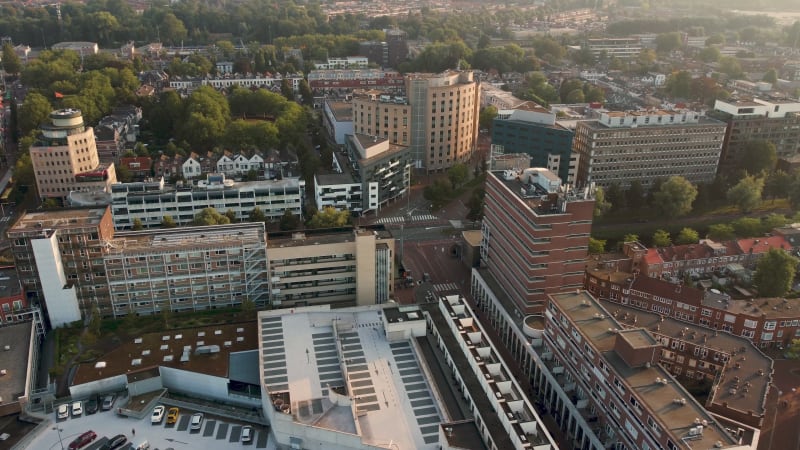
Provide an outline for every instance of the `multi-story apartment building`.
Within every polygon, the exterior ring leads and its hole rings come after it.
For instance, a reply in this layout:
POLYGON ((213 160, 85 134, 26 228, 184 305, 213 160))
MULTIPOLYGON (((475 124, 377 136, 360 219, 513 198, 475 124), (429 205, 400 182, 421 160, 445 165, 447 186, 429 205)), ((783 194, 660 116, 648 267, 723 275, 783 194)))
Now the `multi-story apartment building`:
POLYGON ((792 307, 791 300, 781 298, 733 299, 729 295, 674 283, 664 280, 634 274, 601 264, 586 271, 585 287, 596 297, 643 311, 647 311, 704 327, 706 335, 713 332, 723 332, 749 339, 755 345, 762 348, 768 347, 787 348, 792 340, 800 338, 800 311, 792 307))
POLYGON ((388 44, 384 41, 364 41, 359 43, 359 55, 366 57, 369 63, 375 64, 381 67, 388 67, 388 44))
POLYGON ((251 300, 258 308, 269 304, 269 283, 266 252, 266 235, 263 223, 241 223, 218 226, 158 230, 118 232, 108 244, 108 249, 103 258, 109 294, 115 317, 131 314, 146 315, 155 314, 165 309, 176 311, 195 311, 236 306, 251 300))
POLYGON ((64 199, 73 191, 108 191, 111 184, 116 183, 116 175, 113 163, 101 165, 98 155, 93 128, 84 126, 81 111, 73 109, 62 109, 50 113, 50 123, 41 125, 41 132, 36 141, 30 148, 30 153, 38 194, 41 199, 49 198, 64 199))
POLYGON ((597 58, 634 58, 638 56, 644 48, 639 38, 621 38, 607 37, 605 38, 595 38, 587 39, 586 45, 593 56, 597 58))
POLYGON ((478 114, 480 103, 480 83, 473 78, 473 71, 449 71, 439 74, 414 73, 406 75, 406 97, 394 97, 373 92, 354 98, 353 119, 354 132, 389 139, 390 143, 411 147, 415 167, 433 171, 445 170, 455 164, 469 162, 475 148, 478 134, 478 114))
POLYGON ((389 91, 404 90, 404 77, 398 72, 393 70, 371 69, 328 69, 326 70, 313 70, 309 72, 308 77, 309 87, 317 93, 346 93, 354 89, 366 89, 371 88, 389 91))
POLYGON ((569 163, 571 159, 573 131, 556 124, 556 115, 548 110, 532 102, 527 102, 514 109, 499 110, 492 127, 492 146, 502 146, 503 153, 525 153, 531 156, 531 167, 547 167, 568 183, 573 183, 578 167, 571 168, 569 163))
POLYGON ((419 167, 425 167, 428 172, 444 170, 458 163, 468 162, 471 158, 477 142, 479 119, 480 95, 480 83, 475 79, 472 71, 448 71, 441 74, 429 74, 415 73, 406 75, 406 93, 409 98, 411 135, 410 146, 419 167))
POLYGON ((451 374, 457 385, 459 392, 463 392, 469 403, 484 441, 488 443, 488 448, 519 449, 555 449, 557 445, 525 391, 501 357, 499 349, 492 343, 483 327, 477 319, 475 312, 462 296, 452 295, 439 298, 437 303, 423 306, 432 336, 431 337, 446 356, 451 374), (511 430, 504 434, 502 430, 511 430))
POLYGON ((713 334, 699 327, 647 312, 637 315, 616 304, 602 304, 587 292, 581 290, 550 295, 543 315, 523 315, 487 269, 473 269, 472 294, 483 323, 495 328, 499 342, 508 351, 502 353, 517 371, 537 409, 551 415, 567 440, 577 449, 667 449, 710 448, 756 449, 759 434, 749 427, 759 428, 764 416, 764 404, 771 376, 771 362, 745 339, 724 333, 713 334), (711 395, 703 408, 672 375, 715 380, 711 395), (752 365, 744 365, 743 354, 754 361, 752 365))
POLYGON ((315 68, 325 70, 342 69, 365 68, 368 66, 369 62, 367 57, 361 56, 346 56, 348 57, 328 58, 325 63, 315 63, 315 68))
POLYGON ((367 199, 371 205, 376 199, 378 208, 409 193, 412 161, 410 152, 408 147, 393 145, 386 139, 359 134, 347 135, 345 146, 345 151, 348 157, 348 162, 356 178, 362 185, 362 192, 369 192, 370 198, 366 198, 362 207, 366 209, 367 199), (377 199, 372 198, 373 192, 366 187, 373 184, 377 185, 377 199))
POLYGON ((625 254, 636 260, 635 271, 650 277, 665 278, 681 278, 689 275, 693 276, 707 274, 720 270, 731 264, 736 264, 751 270, 755 269, 758 260, 771 249, 791 250, 792 246, 782 235, 777 235, 758 238, 749 238, 722 242, 718 242, 708 239, 701 240, 698 244, 674 245, 667 247, 648 249, 638 242, 626 243, 623 247, 625 254))
POLYGON ((350 211, 355 214, 363 214, 369 211, 375 211, 378 207, 379 179, 360 180, 352 167, 348 162, 345 156, 338 153, 333 153, 333 173, 318 173, 314 175, 314 186, 316 206, 320 210, 329 207, 342 211, 350 211))
POLYGON ((721 157, 719 171, 724 172, 738 168, 740 159, 748 142, 756 140, 766 140, 775 145, 777 156, 781 158, 788 159, 800 154, 800 102, 772 100, 766 100, 755 98, 751 100, 731 101, 716 100, 713 111, 708 114, 722 121, 728 125, 721 157))
POLYGON ((405 31, 398 29, 388 29, 386 32, 387 56, 387 61, 386 65, 389 67, 396 68, 403 62, 407 60, 409 52, 409 48, 407 38, 407 34, 405 31))
POLYGON ((268 257, 271 288, 270 302, 273 306, 288 307, 326 304, 336 306, 364 305, 388 302, 394 287, 394 261, 395 241, 388 233, 361 229, 351 231, 335 232, 327 231, 284 234, 270 234, 268 257))
POLYGON ((7 232, 19 278, 24 290, 35 306, 41 306, 49 321, 50 326, 57 327, 78 320, 96 304, 104 315, 111 315, 105 267, 103 257, 107 249, 106 245, 113 238, 114 230, 110 210, 105 207, 90 209, 71 209, 26 213, 13 224, 7 232))
POLYGON ((520 173, 515 171, 489 172, 487 176, 482 240, 481 245, 481 258, 495 277, 514 300, 520 311, 526 313, 541 311, 547 294, 582 287, 585 259, 588 254, 588 240, 590 235, 594 203, 594 193, 588 188, 578 191, 565 188, 558 177, 546 169, 526 169, 520 173))
POLYGON ((352 112, 353 133, 379 137, 389 140, 391 144, 409 146, 411 142, 411 108, 406 97, 389 95, 374 90, 354 93, 352 112))
POLYGON ((286 178, 279 180, 241 182, 225 179, 224 175, 213 174, 193 185, 167 185, 162 178, 157 181, 126 183, 117 183, 111 187, 112 207, 114 226, 117 230, 131 229, 135 220, 139 218, 144 228, 159 227, 164 216, 171 216, 177 225, 187 225, 204 209, 213 208, 222 214, 231 209, 239 220, 245 220, 257 206, 269 219, 278 219, 288 210, 298 217, 302 215, 304 188, 304 181, 294 178, 286 178))
POLYGON ((573 152, 580 154, 579 182, 606 187, 615 182, 626 188, 633 181, 639 181, 647 188, 655 179, 681 176, 693 183, 711 182, 715 178, 725 135, 726 127, 725 123, 705 117, 694 111, 670 111, 656 110, 636 112, 603 112, 598 120, 578 121, 573 142, 573 152))

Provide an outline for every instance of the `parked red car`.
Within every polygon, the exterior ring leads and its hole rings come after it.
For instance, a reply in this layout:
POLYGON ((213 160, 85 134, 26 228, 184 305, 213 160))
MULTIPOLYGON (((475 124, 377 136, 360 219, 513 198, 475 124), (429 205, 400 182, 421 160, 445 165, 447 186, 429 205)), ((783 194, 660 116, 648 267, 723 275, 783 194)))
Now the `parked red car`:
POLYGON ((72 441, 69 445, 69 450, 76 450, 81 448, 87 445, 93 441, 97 438, 97 434, 93 431, 90 430, 82 434, 72 441))

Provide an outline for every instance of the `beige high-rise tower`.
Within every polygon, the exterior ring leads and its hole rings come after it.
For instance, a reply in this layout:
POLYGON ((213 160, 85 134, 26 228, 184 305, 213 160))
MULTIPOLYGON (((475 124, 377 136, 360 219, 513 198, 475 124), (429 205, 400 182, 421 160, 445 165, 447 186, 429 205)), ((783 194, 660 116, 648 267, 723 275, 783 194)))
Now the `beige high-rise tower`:
POLYGON ((38 192, 40 199, 51 198, 64 199, 73 191, 109 191, 109 186, 117 182, 113 164, 105 165, 100 164, 92 127, 86 127, 80 110, 74 109, 54 110, 50 115, 50 123, 41 125, 41 133, 30 149, 30 153, 38 192))
POLYGON ((430 172, 445 170, 457 163, 470 162, 477 142, 480 99, 480 84, 474 80, 472 71, 459 71, 451 70, 439 74, 415 73, 406 75, 406 96, 380 95, 375 90, 355 97, 353 105, 354 132, 389 139, 390 143, 410 147, 415 168, 424 168, 430 172))

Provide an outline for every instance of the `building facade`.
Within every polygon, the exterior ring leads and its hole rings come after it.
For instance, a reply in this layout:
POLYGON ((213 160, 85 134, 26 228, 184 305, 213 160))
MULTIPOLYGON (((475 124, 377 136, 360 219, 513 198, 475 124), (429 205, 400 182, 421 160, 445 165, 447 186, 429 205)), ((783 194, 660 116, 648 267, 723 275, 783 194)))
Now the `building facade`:
POLYGON ((269 302, 269 283, 266 253, 266 235, 263 223, 242 223, 207 227, 190 227, 162 230, 119 232, 109 244, 104 260, 109 293, 115 317, 131 314, 152 315, 166 309, 173 311, 196 311, 237 306, 249 300, 257 307, 265 307, 269 302))
POLYGON ((408 147, 393 145, 386 139, 376 138, 360 134, 347 135, 345 146, 348 161, 357 179, 362 185, 362 192, 369 192, 369 205, 364 205, 365 210, 374 203, 373 192, 367 187, 374 184, 377 188, 377 207, 379 208, 383 205, 408 195, 410 187, 412 160, 408 147))
POLYGON ((580 154, 579 182, 605 187, 618 182, 624 189, 634 181, 640 181, 644 187, 650 187, 654 179, 681 176, 694 184, 714 181, 726 131, 726 123, 701 116, 696 112, 686 110, 678 111, 657 110, 637 112, 602 112, 598 120, 578 121, 573 142, 573 152, 580 154))
POLYGON ((109 208, 101 208, 65 210, 25 213, 7 231, 18 275, 23 288, 34 306, 41 307, 53 328, 78 320, 96 305, 104 316, 111 315, 110 297, 108 292, 106 272, 103 257, 106 252, 106 243, 114 237, 113 223, 109 208))
POLYGON ((515 300, 520 311, 527 313, 542 311, 547 294, 581 287, 583 282, 583 269, 588 252, 588 245, 594 206, 594 193, 588 188, 581 191, 567 190, 561 185, 561 180, 548 170, 539 168, 519 172, 511 171, 491 172, 487 175, 481 258, 495 277, 515 300))
POLYGON ((492 127, 492 145, 496 148, 501 145, 503 153, 524 153, 530 155, 530 167, 546 167, 555 173, 563 180, 569 183, 573 182, 570 172, 570 162, 572 151, 573 132, 561 126, 556 123, 556 115, 546 109, 534 104, 524 104, 520 109, 499 110, 492 127))
POLYGON ((639 38, 621 38, 607 37, 605 38, 597 38, 587 39, 586 46, 595 58, 633 58, 638 57, 641 52, 644 48, 639 38))
POLYGON ((50 123, 41 126, 41 134, 30 148, 31 160, 36 181, 37 191, 41 199, 51 198, 58 199, 65 199, 71 191, 108 191, 111 184, 117 182, 113 162, 102 166, 99 159, 93 128, 84 126, 81 111, 73 109, 54 110, 50 115, 50 123))
POLYGON ((359 306, 388 302, 394 288, 394 261, 395 241, 388 233, 369 230, 358 230, 339 232, 314 232, 309 230, 305 233, 294 233, 287 235, 271 234, 269 245, 269 272, 271 287, 270 303, 276 307, 289 307, 326 304, 334 306, 359 306))
POLYGON ((400 91, 404 89, 404 79, 402 74, 394 70, 368 69, 337 69, 315 70, 310 71, 308 75, 309 87, 317 93, 346 93, 356 89, 379 89, 389 91, 400 91))
POLYGON ((778 158, 789 159, 800 154, 800 102, 770 101, 754 98, 753 100, 739 101, 728 101, 716 100, 712 116, 723 121, 728 125, 720 162, 720 171, 725 172, 737 169, 748 142, 756 140, 765 140, 771 142, 775 147, 778 158))
POLYGON ((145 228, 160 227, 164 217, 169 216, 179 225, 185 225, 191 222, 203 209, 212 208, 223 214, 232 209, 238 220, 246 220, 255 208, 259 208, 268 219, 279 219, 287 210, 298 217, 302 216, 304 189, 304 181, 293 178, 272 181, 236 182, 227 179, 222 175, 209 175, 206 180, 201 180, 195 185, 181 185, 173 186, 165 184, 164 180, 129 183, 117 183, 111 187, 112 207, 114 226, 117 230, 131 229, 137 218, 145 228))
POLYGON ((316 205, 319 210, 330 207, 340 211, 349 211, 354 214, 360 215, 370 211, 375 211, 379 205, 378 200, 379 180, 360 180, 353 166, 347 162, 347 157, 337 152, 333 154, 333 168, 332 173, 318 173, 314 175, 314 185, 316 205))
POLYGON ((439 74, 429 74, 415 73, 406 75, 406 92, 410 105, 411 147, 417 167, 424 167, 428 172, 445 170, 456 164, 469 162, 474 152, 478 135, 480 96, 481 87, 479 81, 475 79, 473 71, 450 71, 439 74))

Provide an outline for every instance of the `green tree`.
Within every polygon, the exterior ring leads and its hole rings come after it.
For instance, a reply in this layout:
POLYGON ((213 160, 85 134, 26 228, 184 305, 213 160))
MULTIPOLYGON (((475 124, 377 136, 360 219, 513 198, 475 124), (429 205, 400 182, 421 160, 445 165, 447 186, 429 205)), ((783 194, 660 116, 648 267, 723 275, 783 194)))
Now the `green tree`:
POLYGON ((786 358, 791 359, 800 359, 800 339, 793 339, 788 347, 784 353, 786 358))
POLYGON ((709 46, 711 47, 706 47, 700 51, 698 55, 699 59, 707 63, 717 62, 721 58, 721 53, 717 47, 709 46))
POLYGON ((657 229, 653 235, 652 240, 652 245, 655 247, 667 247, 671 245, 671 240, 669 232, 662 229, 657 229))
POLYGON ((266 222, 267 218, 262 209, 258 207, 254 207, 252 211, 250 213, 247 219, 251 222, 266 222))
POLYGON ((237 218, 236 217, 236 212, 229 208, 225 213, 224 215, 228 218, 230 223, 235 223, 237 218))
POLYGON ((308 228, 333 228, 345 226, 349 224, 351 219, 350 212, 346 210, 338 211, 332 207, 326 207, 322 210, 317 212, 311 219, 308 224, 308 228))
POLYGON ((141 230, 143 229, 143 225, 141 220, 138 218, 133 219, 132 230, 136 231, 141 230))
POLYGON ((26 96, 25 101, 18 109, 18 124, 20 136, 25 136, 38 129, 41 124, 46 122, 53 109, 49 101, 42 95, 35 92, 31 92, 26 96))
POLYGON ((780 297, 790 290, 796 271, 798 263, 798 259, 792 256, 784 250, 775 248, 770 248, 768 252, 759 258, 753 280, 758 290, 759 295, 763 297, 780 297))
POLYGON ((215 225, 230 224, 230 219, 226 216, 218 212, 213 208, 206 208, 196 215, 194 220, 189 225, 196 226, 203 226, 215 225))
POLYGON ((770 173, 774 168, 777 161, 777 154, 775 145, 769 141, 763 140, 753 140, 745 143, 738 166, 743 170, 751 174, 757 175, 763 172, 770 173))
POLYGON ((607 241, 593 238, 589 236, 588 250, 590 254, 601 254, 605 252, 605 248, 607 241))
POLYGON ((778 75, 775 69, 774 68, 769 70, 763 75, 762 81, 768 82, 773 84, 773 85, 777 83, 778 79, 778 75))
POLYGON ((300 218, 287 209, 281 217, 279 223, 279 227, 282 231, 286 231, 298 229, 300 226, 300 218))
POLYGON ((734 227, 728 224, 713 224, 709 226, 707 236, 708 238, 718 242, 731 240, 736 237, 736 233, 734 227))
POLYGON ((645 202, 645 191, 642 184, 640 180, 635 180, 631 182, 629 187, 625 195, 625 199, 628 206, 632 209, 637 210, 644 206, 645 202))
POLYGON ((58 208, 59 206, 58 202, 55 199, 51 198, 47 198, 43 200, 42 204, 42 208, 48 210, 52 210, 58 208))
POLYGON ((623 190, 618 182, 614 182, 609 185, 607 190, 605 192, 605 197, 607 202, 611 204, 610 208, 613 212, 624 208, 625 206, 625 195, 623 190))
POLYGON ((690 244, 694 244, 699 242, 699 235, 697 231, 691 228, 685 227, 680 231, 675 240, 676 244, 681 245, 690 244))
POLYGON ((744 75, 740 64, 738 59, 734 57, 730 56, 723 56, 718 60, 720 71, 723 73, 732 78, 739 78, 744 75))
POLYGON ((294 101, 295 97, 294 96, 294 92, 291 84, 289 78, 283 78, 281 82, 280 89, 281 94, 289 101, 294 101))
POLYGON ((10 43, 6 42, 2 48, 2 68, 7 74, 16 75, 21 72, 22 68, 22 64, 13 47, 10 43))
POLYGON ((480 111, 479 120, 479 127, 482 129, 492 129, 493 122, 498 113, 498 111, 496 107, 492 105, 489 105, 480 111))
POLYGON ((690 73, 686 71, 679 71, 670 75, 667 80, 666 89, 673 98, 682 98, 686 99, 690 97, 690 90, 692 78, 690 73))
POLYGON ((585 97, 584 93, 582 89, 576 89, 569 92, 566 97, 566 103, 572 104, 585 102, 585 97))
POLYGON ((602 187, 597 187, 595 193, 595 202, 593 216, 596 218, 602 217, 612 206, 605 198, 605 193, 602 187))
POLYGON ((679 217, 687 214, 691 211, 693 203, 697 195, 697 189, 687 180, 680 176, 673 176, 663 183, 654 195, 655 207, 666 217, 679 217))
POLYGON ((788 223, 788 219, 784 215, 776 213, 772 213, 762 218, 762 232, 767 233, 772 232, 774 229, 779 228, 784 226, 788 223))
POLYGON ((655 41, 657 50, 660 53, 668 53, 672 51, 680 49, 682 46, 682 41, 680 33, 676 32, 666 33, 658 34, 655 41))
POLYGON ((762 227, 761 222, 758 218, 742 217, 741 218, 734 220, 731 224, 738 237, 755 237, 761 235, 761 231, 762 227))
POLYGON ((764 182, 763 178, 756 178, 752 175, 748 175, 740 180, 736 185, 730 188, 727 192, 727 197, 728 201, 737 206, 743 213, 749 213, 761 203, 761 199, 764 182))
POLYGON ((764 195, 773 199, 778 198, 784 198, 788 196, 793 182, 793 177, 782 170, 776 170, 769 175, 765 181, 764 190, 764 195))
POLYGON ((299 82, 299 91, 304 105, 309 106, 313 106, 314 99, 313 94, 307 81, 304 79, 299 82))
POLYGON ((454 188, 458 187, 466 181, 469 176, 469 169, 467 165, 463 163, 459 163, 454 165, 448 169, 447 175, 454 188))
POLYGON ((634 242, 638 242, 639 240, 639 236, 633 233, 629 233, 624 235, 621 241, 621 243, 634 242))
POLYGON ((175 228, 177 225, 172 216, 168 215, 164 215, 161 222, 161 227, 164 228, 175 228))

